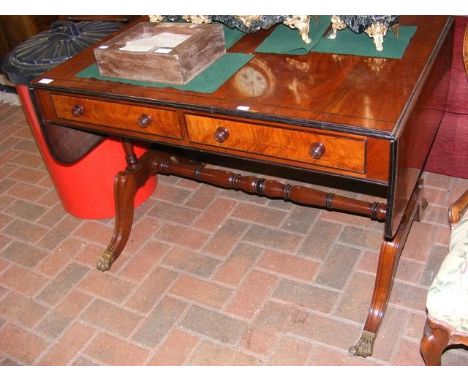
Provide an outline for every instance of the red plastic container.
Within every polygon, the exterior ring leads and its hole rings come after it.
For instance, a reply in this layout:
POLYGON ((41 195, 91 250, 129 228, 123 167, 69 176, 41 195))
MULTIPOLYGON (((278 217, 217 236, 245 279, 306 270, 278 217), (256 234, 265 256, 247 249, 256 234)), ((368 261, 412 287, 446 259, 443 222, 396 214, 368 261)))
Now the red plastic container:
MULTIPOLYGON (((53 158, 49 150, 33 107, 27 85, 16 85, 17 92, 21 100, 27 120, 49 173, 64 207, 67 212, 79 218, 86 219, 100 219, 109 218, 115 216, 114 195, 114 177, 120 171, 124 170, 126 166, 125 155, 120 142, 112 139, 106 139, 77 162, 71 165, 65 165, 58 162, 53 158)), ((152 193, 156 186, 156 177, 150 177, 144 186, 137 192, 135 200, 135 207, 143 203, 152 193)), ((146 150, 141 147, 135 147, 136 156, 142 155, 146 150)))

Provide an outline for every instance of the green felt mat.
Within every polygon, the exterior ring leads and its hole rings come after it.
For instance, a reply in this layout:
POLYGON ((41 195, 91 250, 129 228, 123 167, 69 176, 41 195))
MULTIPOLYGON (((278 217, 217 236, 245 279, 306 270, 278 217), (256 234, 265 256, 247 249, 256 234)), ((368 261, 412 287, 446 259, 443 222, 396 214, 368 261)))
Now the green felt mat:
POLYGON ((224 25, 223 26, 224 30, 225 44, 226 49, 228 49, 234 45, 237 41, 245 35, 246 34, 237 29, 232 29, 224 25))
POLYGON ((257 48, 254 52, 261 53, 269 53, 299 55, 304 55, 310 52, 318 52, 388 58, 395 58, 400 59, 403 55, 408 45, 416 30, 415 26, 400 26, 398 38, 393 32, 388 31, 383 42, 384 50, 381 52, 377 51, 372 39, 365 33, 357 34, 348 29, 338 31, 336 39, 329 39, 328 35, 331 31, 324 35, 326 31, 331 25, 330 21, 331 17, 321 15, 318 22, 314 17, 311 16, 309 37, 313 40, 310 44, 305 44, 296 29, 292 29, 284 25, 279 25, 257 48))
POLYGON ((401 59, 408 45, 416 30, 415 26, 399 26, 399 36, 397 37, 392 31, 388 31, 383 41, 383 51, 380 52, 376 50, 373 40, 366 33, 357 34, 348 29, 338 31, 336 39, 330 39, 325 36, 320 40, 318 44, 313 47, 312 52, 319 52, 353 55, 373 57, 401 59))
POLYGON ((292 54, 293 55, 304 55, 311 51, 314 46, 318 44, 323 34, 330 25, 331 16, 327 16, 321 15, 318 20, 313 16, 311 15, 309 35, 312 41, 308 44, 303 41, 297 29, 293 29, 283 24, 277 26, 274 30, 257 48, 254 52, 261 53, 292 54))
POLYGON ((132 84, 137 86, 154 87, 160 88, 169 87, 182 90, 205 93, 213 93, 228 79, 254 57, 252 55, 239 53, 226 53, 185 85, 175 85, 157 82, 139 81, 115 77, 101 76, 96 64, 89 66, 75 76, 82 78, 92 78, 102 80, 132 84))

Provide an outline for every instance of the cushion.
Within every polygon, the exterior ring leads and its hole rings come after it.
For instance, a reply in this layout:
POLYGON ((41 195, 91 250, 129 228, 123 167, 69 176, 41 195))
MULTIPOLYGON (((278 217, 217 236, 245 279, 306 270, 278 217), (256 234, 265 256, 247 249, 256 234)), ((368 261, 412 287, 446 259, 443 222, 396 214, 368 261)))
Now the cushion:
POLYGON ((465 213, 463 218, 453 227, 450 240, 449 253, 443 261, 439 270, 429 289, 426 304, 429 318, 449 326, 456 332, 464 334, 468 334, 468 213, 465 213))

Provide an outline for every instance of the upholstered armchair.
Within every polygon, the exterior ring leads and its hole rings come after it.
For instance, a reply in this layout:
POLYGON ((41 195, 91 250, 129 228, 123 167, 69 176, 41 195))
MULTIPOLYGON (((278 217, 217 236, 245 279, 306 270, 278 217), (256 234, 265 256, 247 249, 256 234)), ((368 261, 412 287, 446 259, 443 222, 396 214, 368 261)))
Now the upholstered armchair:
POLYGON ((420 350, 426 365, 441 365, 441 354, 448 345, 459 344, 468 346, 468 210, 468 189, 449 209, 449 218, 452 228, 449 247, 449 251, 429 289, 426 304, 428 315, 420 346, 420 350))

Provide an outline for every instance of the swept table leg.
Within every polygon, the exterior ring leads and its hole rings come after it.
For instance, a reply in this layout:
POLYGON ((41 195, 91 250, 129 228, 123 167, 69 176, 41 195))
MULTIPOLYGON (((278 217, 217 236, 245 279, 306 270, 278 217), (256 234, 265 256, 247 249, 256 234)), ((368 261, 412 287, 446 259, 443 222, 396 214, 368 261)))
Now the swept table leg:
POLYGON ((118 258, 125 246, 130 235, 134 214, 134 201, 136 193, 139 188, 143 186, 148 178, 154 174, 152 167, 152 162, 155 157, 154 152, 148 151, 135 163, 132 166, 128 166, 126 170, 118 173, 114 181, 114 188, 115 208, 116 212, 114 230, 111 240, 103 254, 99 258, 97 262, 97 269, 101 271, 105 271, 109 270, 113 262, 118 258))
POLYGON ((356 345, 352 346, 349 350, 349 354, 364 357, 372 355, 374 341, 383 319, 385 313, 392 289, 400 255, 412 224, 413 220, 419 220, 420 211, 422 200, 422 180, 420 180, 414 191, 406 209, 404 216, 396 234, 392 241, 384 240, 381 246, 373 294, 369 311, 362 334, 356 345))

